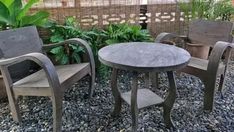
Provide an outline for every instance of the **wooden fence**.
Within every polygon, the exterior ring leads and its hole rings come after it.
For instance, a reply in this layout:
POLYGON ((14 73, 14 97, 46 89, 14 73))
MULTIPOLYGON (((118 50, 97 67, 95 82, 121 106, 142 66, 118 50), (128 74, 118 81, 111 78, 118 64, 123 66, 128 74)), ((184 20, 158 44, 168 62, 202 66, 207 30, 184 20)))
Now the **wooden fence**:
POLYGON ((184 23, 183 14, 179 11, 178 4, 173 0, 150 0, 146 1, 142 0, 59 0, 61 1, 55 0, 50 0, 50 5, 46 4, 46 1, 44 0, 44 3, 32 9, 31 12, 34 12, 38 10, 45 10, 50 12, 50 18, 60 23, 64 21, 67 16, 75 16, 80 23, 82 28, 100 27, 102 28, 111 23, 121 23, 128 22, 132 24, 141 24, 145 28, 149 29, 150 33, 154 36, 161 32, 171 32, 180 34, 184 34, 184 23), (64 4, 64 1, 69 2, 64 4))

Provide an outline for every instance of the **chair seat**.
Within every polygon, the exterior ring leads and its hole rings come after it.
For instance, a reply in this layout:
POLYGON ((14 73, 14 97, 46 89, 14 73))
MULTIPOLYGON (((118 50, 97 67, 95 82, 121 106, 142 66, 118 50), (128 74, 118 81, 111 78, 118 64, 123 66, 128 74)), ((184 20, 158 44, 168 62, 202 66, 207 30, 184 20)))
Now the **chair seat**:
POLYGON ((192 56, 188 65, 189 67, 193 67, 198 69, 206 71, 207 69, 208 64, 208 60, 197 58, 193 57, 192 56))
MULTIPOLYGON (((49 85, 48 80, 44 71, 45 70, 41 70, 39 71, 34 73, 18 81, 13 84, 14 93, 17 95, 23 95, 42 96, 50 96, 51 90, 49 85), (44 93, 43 94, 43 95, 40 94, 44 93)), ((75 83, 75 82, 83 77, 89 73, 90 66, 89 63, 83 63, 79 64, 65 65, 55 66, 56 71, 58 75, 59 80, 62 87, 63 88, 70 86, 70 85, 75 83)))
MULTIPOLYGON (((182 72, 187 73, 201 78, 205 77, 205 76, 210 73, 207 73, 208 62, 209 62, 208 60, 192 57, 191 57, 190 61, 187 67, 186 67, 179 71, 182 72)), ((222 61, 220 64, 219 62, 218 74, 219 74, 223 73, 225 69, 225 66, 222 61)))
MULTIPOLYGON (((207 60, 193 57, 192 56, 188 65, 190 67, 191 67, 202 70, 206 71, 208 66, 208 62, 210 61, 207 60)), ((219 64, 219 70, 223 69, 225 66, 222 62, 219 64)))

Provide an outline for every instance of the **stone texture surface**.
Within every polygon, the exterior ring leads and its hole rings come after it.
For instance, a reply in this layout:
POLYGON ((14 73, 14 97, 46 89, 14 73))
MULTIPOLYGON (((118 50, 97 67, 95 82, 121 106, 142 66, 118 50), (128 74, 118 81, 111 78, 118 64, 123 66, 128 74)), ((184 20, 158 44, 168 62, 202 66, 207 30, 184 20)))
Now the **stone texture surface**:
POLYGON ((171 71, 184 67, 188 62, 190 58, 190 54, 186 51, 183 49, 174 46, 168 45, 159 44, 142 42, 134 42, 130 43, 125 43, 117 44, 105 47, 99 50, 98 55, 99 53, 99 60, 106 65, 117 68, 122 69, 130 70, 155 71, 171 71))

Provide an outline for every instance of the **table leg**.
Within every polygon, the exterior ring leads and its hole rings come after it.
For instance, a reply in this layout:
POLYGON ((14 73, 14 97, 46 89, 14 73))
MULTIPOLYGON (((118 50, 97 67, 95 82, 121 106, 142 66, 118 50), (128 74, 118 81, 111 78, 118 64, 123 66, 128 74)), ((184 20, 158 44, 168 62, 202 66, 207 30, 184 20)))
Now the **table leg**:
POLYGON ((167 97, 164 102, 163 105, 163 111, 164 121, 167 127, 174 127, 174 125, 171 119, 171 111, 173 107, 174 101, 175 103, 176 95, 177 92, 176 85, 173 71, 169 71, 168 73, 167 71, 167 75, 169 80, 169 89, 167 97))
POLYGON ((119 90, 117 86, 117 76, 118 70, 114 68, 113 67, 111 78, 111 85, 112 93, 114 97, 115 102, 114 107, 114 109, 112 113, 112 116, 118 116, 121 110, 121 103, 122 105, 121 95, 119 90))
POLYGON ((137 83, 138 81, 137 77, 138 79, 138 74, 135 72, 134 71, 132 84, 131 97, 131 108, 132 124, 132 131, 135 132, 137 131, 138 125, 138 114, 137 99, 137 93, 138 87, 137 83))
POLYGON ((145 74, 145 79, 144 77, 145 81, 145 88, 149 88, 150 84, 149 86, 150 80, 149 74, 151 73, 148 72, 146 73, 145 74))
POLYGON ((159 83, 158 78, 158 74, 160 73, 152 72, 150 74, 150 79, 152 83, 152 87, 156 89, 156 88, 160 87, 158 85, 159 83))

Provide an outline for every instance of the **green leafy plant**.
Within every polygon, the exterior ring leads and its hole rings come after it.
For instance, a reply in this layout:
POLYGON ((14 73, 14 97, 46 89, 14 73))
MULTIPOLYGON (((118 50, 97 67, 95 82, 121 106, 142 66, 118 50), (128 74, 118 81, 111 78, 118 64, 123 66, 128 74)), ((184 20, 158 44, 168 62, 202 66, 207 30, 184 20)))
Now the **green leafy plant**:
POLYGON ((231 17, 234 13, 234 8, 232 4, 232 1, 230 0, 221 0, 214 4, 213 8, 210 8, 211 13, 210 18, 214 20, 218 19, 224 21, 230 21, 231 19, 231 17))
MULTIPOLYGON (((102 78, 106 78, 109 74, 109 69, 98 61, 98 50, 103 47, 110 44, 118 43, 122 42, 147 41, 151 41, 153 40, 148 31, 146 30, 142 30, 140 26, 132 25, 126 24, 128 23, 120 24, 113 24, 109 25, 106 29, 102 29, 92 28, 88 30, 85 30, 81 29, 74 17, 68 17, 63 25, 58 25, 60 24, 53 23, 51 27, 49 28, 51 32, 50 42, 54 43, 61 42, 67 39, 72 38, 80 38, 86 40, 90 45, 92 49, 97 69, 99 73, 99 74, 102 78)), ((49 52, 54 55, 54 60, 60 64, 78 63, 82 61, 81 57, 84 52, 84 51, 81 47, 69 44, 68 45, 67 47, 63 46, 60 46, 53 49, 49 52)))
MULTIPOLYGON (((90 30, 86 31, 87 30, 82 30, 79 26, 79 24, 74 17, 67 17, 64 24, 62 25, 61 25, 54 23, 49 28, 51 32, 50 42, 54 43, 61 42, 62 42, 67 39, 74 38, 80 38, 86 40, 90 45, 92 49, 96 63, 98 62, 98 56, 97 58, 98 51, 100 48, 105 46, 104 41, 105 35, 102 30, 101 30, 94 28, 90 30)), ((82 61, 82 56, 84 52, 83 48, 70 44, 67 47, 61 46, 55 48, 50 51, 54 56, 55 60, 55 62, 57 62, 60 64, 65 64, 78 63, 82 61)))
POLYGON ((112 24, 107 27, 105 31, 104 29, 104 34, 106 34, 107 40, 104 42, 107 44, 111 44, 123 42, 129 42, 146 41, 151 41, 153 40, 151 36, 148 31, 149 30, 145 30, 141 29, 141 26, 137 25, 130 25, 126 23, 122 23, 124 24, 112 24))
POLYGON ((28 15, 29 8, 30 9, 33 5, 33 4, 37 3, 40 0, 29 0, 24 7, 21 0, 0 0, 0 28, 4 30, 4 29, 11 28, 16 28, 30 25, 43 26, 47 21, 47 19, 49 15, 49 13, 45 11, 39 11, 34 14, 30 15, 28 15))
POLYGON ((215 20, 230 21, 232 13, 233 15, 234 13, 234 8, 231 3, 231 0, 221 0, 217 1, 213 0, 192 0, 188 3, 185 2, 181 0, 179 2, 180 9, 183 13, 184 12, 186 20, 188 21, 191 19, 198 19, 215 20))
MULTIPOLYGON (((153 41, 153 39, 149 33, 148 30, 144 30, 138 25, 131 25, 127 23, 123 23, 121 24, 110 24, 106 29, 102 30, 102 34, 101 37, 104 45, 100 45, 103 46, 117 43, 128 42, 136 42, 149 41, 153 41)), ((110 71, 108 67, 104 65, 101 64, 98 68, 98 70, 101 75, 101 77, 105 79, 110 76, 110 71)))
MULTIPOLYGON (((50 42, 55 43, 62 42, 67 39, 71 38, 75 38, 77 37, 82 38, 86 36, 84 32, 82 32, 75 20, 76 19, 72 17, 68 17, 63 25, 59 25, 55 23, 54 22, 50 28, 49 26, 49 28, 51 32, 50 42)), ((79 46, 71 44, 67 45, 69 46, 61 46, 54 48, 50 51, 54 56, 55 62, 59 63, 60 64, 64 64, 79 63, 81 60, 81 56, 83 52, 84 54, 84 49, 79 46)))

